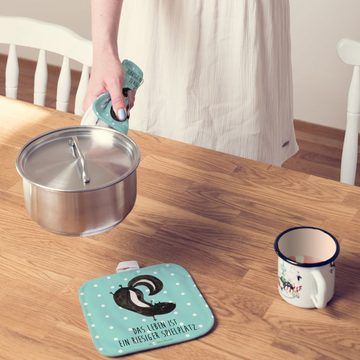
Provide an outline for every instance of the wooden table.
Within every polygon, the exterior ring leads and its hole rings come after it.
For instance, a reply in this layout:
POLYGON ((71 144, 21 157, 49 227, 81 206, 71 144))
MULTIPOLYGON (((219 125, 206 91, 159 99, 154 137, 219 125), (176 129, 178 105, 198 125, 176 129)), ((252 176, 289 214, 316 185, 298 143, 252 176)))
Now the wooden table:
POLYGON ((21 179, 15 170, 15 159, 20 147, 29 139, 43 132, 60 127, 78 125, 79 117, 0 97, 0 147, 1 165, 0 188, 0 359, 102 359, 93 346, 84 320, 78 298, 78 287, 87 280, 114 272, 117 263, 122 260, 136 259, 144 266, 165 262, 179 263, 192 274, 214 312, 217 324, 214 331, 198 340, 134 355, 135 359, 360 359, 360 189, 335 182, 137 132, 129 133, 141 148, 142 160, 138 170, 138 196, 135 207, 123 223, 111 231, 89 238, 66 237, 47 232, 30 219, 23 206, 21 179), (336 295, 328 307, 322 310, 309 310, 293 307, 282 300, 277 291, 277 260, 273 248, 274 237, 283 230, 296 225, 309 225, 321 227, 333 233, 341 241, 341 253, 337 263, 336 295))

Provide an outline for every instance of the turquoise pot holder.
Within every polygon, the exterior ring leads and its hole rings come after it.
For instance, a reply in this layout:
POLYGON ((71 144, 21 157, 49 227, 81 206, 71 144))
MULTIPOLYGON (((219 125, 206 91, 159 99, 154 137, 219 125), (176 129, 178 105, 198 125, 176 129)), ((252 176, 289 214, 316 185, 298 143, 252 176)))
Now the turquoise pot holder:
POLYGON ((80 287, 80 302, 94 345, 102 355, 114 357, 170 345, 198 338, 211 330, 214 324, 214 317, 208 305, 188 272, 181 266, 174 264, 160 264, 134 270, 129 270, 90 280, 80 287))

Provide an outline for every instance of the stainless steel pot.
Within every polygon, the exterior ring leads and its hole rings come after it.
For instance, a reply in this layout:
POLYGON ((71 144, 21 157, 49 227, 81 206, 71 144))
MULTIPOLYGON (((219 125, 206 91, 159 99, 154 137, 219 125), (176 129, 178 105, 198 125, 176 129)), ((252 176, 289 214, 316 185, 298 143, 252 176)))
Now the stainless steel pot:
POLYGON ((126 217, 133 207, 136 199, 136 170, 140 160, 140 153, 137 145, 127 136, 114 130, 107 128, 88 126, 78 126, 59 129, 43 134, 31 140, 20 151, 16 161, 16 167, 23 180, 23 187, 25 206, 32 219, 48 230, 59 234, 87 236, 96 234, 110 229, 118 224, 126 217))

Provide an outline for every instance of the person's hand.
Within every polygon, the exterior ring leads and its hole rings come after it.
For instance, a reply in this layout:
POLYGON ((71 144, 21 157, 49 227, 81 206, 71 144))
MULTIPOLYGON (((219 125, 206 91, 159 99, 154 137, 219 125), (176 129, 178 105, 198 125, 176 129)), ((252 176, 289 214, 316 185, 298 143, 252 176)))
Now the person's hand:
POLYGON ((111 97, 112 104, 114 111, 121 122, 130 117, 130 109, 134 106, 135 96, 135 91, 128 91, 128 105, 126 105, 122 91, 122 86, 124 75, 120 60, 117 56, 110 54, 103 54, 95 58, 92 69, 89 83, 83 106, 85 112, 92 104, 95 99, 104 92, 109 92, 111 97))

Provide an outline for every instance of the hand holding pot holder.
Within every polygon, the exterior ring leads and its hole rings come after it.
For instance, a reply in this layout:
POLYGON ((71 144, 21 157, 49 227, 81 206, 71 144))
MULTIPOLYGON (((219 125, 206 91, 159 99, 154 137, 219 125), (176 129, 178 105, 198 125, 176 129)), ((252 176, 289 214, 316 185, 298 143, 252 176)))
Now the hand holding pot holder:
POLYGON ((101 354, 108 356, 120 356, 132 353, 170 345, 194 339, 203 335, 210 331, 214 324, 214 317, 208 305, 188 272, 181 266, 174 264, 161 264, 139 269, 133 269, 90 280, 80 287, 80 302, 94 345, 101 354))

